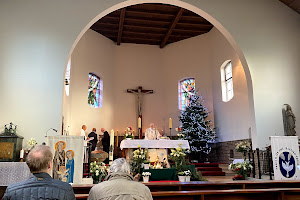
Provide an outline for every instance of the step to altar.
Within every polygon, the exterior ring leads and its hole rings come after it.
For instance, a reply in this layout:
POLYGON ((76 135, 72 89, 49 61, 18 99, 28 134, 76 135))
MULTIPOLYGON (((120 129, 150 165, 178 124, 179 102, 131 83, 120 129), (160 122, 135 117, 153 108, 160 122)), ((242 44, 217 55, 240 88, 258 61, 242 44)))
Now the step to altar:
POLYGON ((225 176, 225 172, 224 172, 221 170, 223 169, 218 166, 222 163, 193 163, 194 166, 195 164, 195 168, 196 170, 201 172, 203 176, 225 176))

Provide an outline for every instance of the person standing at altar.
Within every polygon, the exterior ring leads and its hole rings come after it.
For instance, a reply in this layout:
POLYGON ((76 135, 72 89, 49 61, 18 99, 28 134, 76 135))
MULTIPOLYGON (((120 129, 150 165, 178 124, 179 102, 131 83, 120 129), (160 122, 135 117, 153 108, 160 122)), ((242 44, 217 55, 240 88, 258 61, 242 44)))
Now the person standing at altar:
POLYGON ((93 128, 91 134, 90 132, 88 136, 89 138, 93 138, 93 139, 89 141, 92 145, 92 146, 91 150, 94 151, 96 147, 98 140, 98 138, 96 137, 98 137, 96 132, 96 128, 93 128))
POLYGON ((88 162, 88 158, 87 157, 88 153, 87 152, 87 140, 88 138, 86 137, 86 133, 85 131, 87 130, 87 126, 86 125, 82 125, 82 127, 81 131, 80 136, 84 136, 84 161, 82 162, 86 163, 88 162))
POLYGON ((160 138, 160 134, 158 130, 156 130, 158 129, 154 127, 154 123, 150 123, 150 128, 147 128, 145 134, 145 140, 155 140, 160 138))
MULTIPOLYGON (((109 154, 110 138, 109 133, 103 128, 101 128, 101 132, 103 132, 102 142, 103 150, 104 151, 108 153, 109 154)), ((107 157, 105 161, 103 162, 107 164, 108 164, 109 160, 107 157)))

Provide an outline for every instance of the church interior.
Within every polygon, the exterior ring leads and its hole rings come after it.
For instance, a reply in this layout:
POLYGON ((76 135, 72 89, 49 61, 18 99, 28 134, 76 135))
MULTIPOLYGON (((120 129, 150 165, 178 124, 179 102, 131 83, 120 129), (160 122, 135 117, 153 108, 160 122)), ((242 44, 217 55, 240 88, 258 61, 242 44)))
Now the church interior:
MULTIPOLYGON (((268 180, 255 182, 265 172, 267 180, 271 174, 266 156, 271 154, 271 137, 275 137, 299 136, 300 130, 300 78, 299 58, 300 46, 300 3, 296 0, 249 1, 187 0, 129 0, 93 1, 88 3, 82 0, 74 2, 64 1, 40 2, 36 0, 26 3, 18 0, 14 2, 4 1, 0 2, 0 61, 0 90, 3 95, 0 101, 0 108, 3 113, 0 117, 0 133, 4 133, 5 125, 11 122, 17 125, 16 134, 24 138, 22 149, 29 149, 28 141, 33 138, 38 144, 49 143, 49 136, 80 136, 82 125, 86 125, 88 135, 94 127, 98 136, 102 137, 101 128, 105 128, 114 139, 111 161, 116 158, 125 157, 128 152, 121 149, 121 143, 129 127, 134 139, 143 139, 151 123, 155 123, 155 130, 172 140, 176 140, 183 125, 180 116, 184 109, 181 89, 184 81, 193 81, 194 90, 203 98, 202 104, 207 110, 207 120, 211 121, 215 136, 204 163, 200 164, 200 158, 189 158, 189 163, 196 159, 195 163, 196 170, 204 170, 211 165, 207 172, 202 172, 205 183, 194 181, 184 185, 180 182, 167 183, 155 182, 145 183, 151 190, 153 199, 250 199, 255 197, 271 199, 298 199, 300 194, 298 177, 291 181, 268 180), (239 182, 231 181, 234 174, 227 169, 232 161, 247 158, 255 164, 250 176, 252 185, 246 180, 239 182), (236 144, 246 142, 250 144, 247 154, 237 150, 236 144), (289 116, 292 116, 292 130, 288 130, 289 116), (284 114, 289 107, 293 115, 284 114), (227 70, 229 65, 231 74, 229 79, 227 70), (95 77, 97 88, 91 81, 95 77), (219 181, 218 187, 212 182, 219 181), (231 81, 229 90, 227 80, 231 81), (142 94, 138 93, 141 86, 142 94)), ((77 199, 86 199, 90 186, 74 184, 73 188, 77 199)))

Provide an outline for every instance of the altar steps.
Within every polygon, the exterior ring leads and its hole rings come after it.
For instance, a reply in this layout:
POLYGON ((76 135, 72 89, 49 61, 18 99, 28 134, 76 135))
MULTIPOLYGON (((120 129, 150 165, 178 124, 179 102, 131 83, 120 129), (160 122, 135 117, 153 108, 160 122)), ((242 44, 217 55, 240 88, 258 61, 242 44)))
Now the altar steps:
POLYGON ((196 170, 201 172, 203 176, 225 176, 225 172, 222 171, 222 168, 219 167, 219 163, 193 163, 194 166, 195 164, 195 168, 196 170))

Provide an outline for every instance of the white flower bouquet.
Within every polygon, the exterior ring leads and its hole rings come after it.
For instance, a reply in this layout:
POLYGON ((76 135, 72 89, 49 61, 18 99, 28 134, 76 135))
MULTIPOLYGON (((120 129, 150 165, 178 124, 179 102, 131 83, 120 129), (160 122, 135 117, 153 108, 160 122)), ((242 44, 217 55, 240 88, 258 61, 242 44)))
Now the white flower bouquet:
POLYGON ((142 175, 143 177, 147 177, 151 176, 151 173, 149 172, 143 172, 142 175))
POLYGON ((239 152, 245 152, 250 150, 251 149, 251 145, 249 141, 247 140, 243 140, 245 141, 241 141, 241 142, 236 144, 236 150, 239 152))

